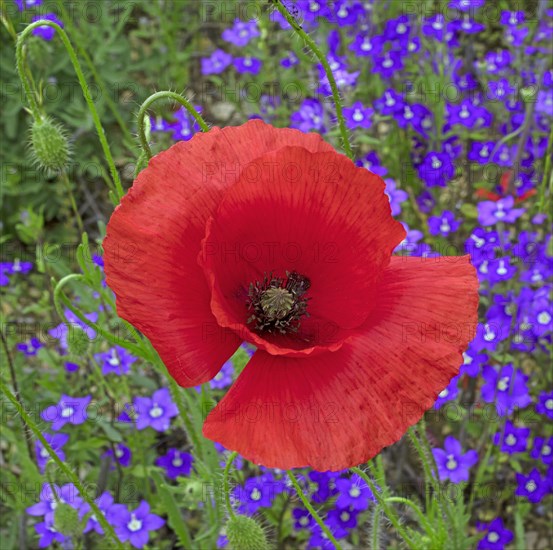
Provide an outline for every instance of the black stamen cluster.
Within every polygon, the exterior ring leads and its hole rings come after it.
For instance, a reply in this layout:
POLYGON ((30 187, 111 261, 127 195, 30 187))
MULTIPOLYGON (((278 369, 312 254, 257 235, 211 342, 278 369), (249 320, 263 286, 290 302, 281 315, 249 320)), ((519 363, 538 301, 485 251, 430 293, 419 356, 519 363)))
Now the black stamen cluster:
POLYGON ((257 331, 284 334, 298 331, 301 317, 309 315, 307 311, 307 303, 309 299, 305 295, 311 284, 308 278, 294 271, 290 272, 286 271, 286 278, 277 277, 272 274, 265 274, 263 281, 250 284, 248 294, 247 307, 252 313, 248 319, 246 324, 255 324, 253 329, 257 331))

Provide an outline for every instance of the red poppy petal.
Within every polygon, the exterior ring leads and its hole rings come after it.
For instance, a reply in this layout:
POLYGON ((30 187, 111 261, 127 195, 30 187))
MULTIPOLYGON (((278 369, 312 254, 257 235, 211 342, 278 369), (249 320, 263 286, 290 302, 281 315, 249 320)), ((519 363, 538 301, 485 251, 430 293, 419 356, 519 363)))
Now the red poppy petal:
POLYGON ((409 426, 413 425, 435 401, 438 394, 459 371, 463 352, 473 337, 477 321, 478 285, 475 270, 469 263, 469 256, 455 258, 443 257, 431 260, 411 257, 395 257, 385 272, 379 291, 379 300, 359 335, 336 352, 300 359, 257 352, 224 398, 209 415, 204 426, 204 435, 256 463, 285 469, 308 466, 320 471, 337 470, 363 463, 400 438, 409 426))
POLYGON ((318 134, 304 134, 296 130, 275 128, 256 119, 238 127, 214 128, 206 133, 198 133, 190 141, 180 142, 153 158, 146 169, 142 171, 111 217, 104 242, 104 253, 107 282, 116 295, 118 315, 130 322, 150 339, 173 377, 183 386, 192 386, 211 379, 242 341, 233 333, 220 328, 210 309, 210 292, 203 273, 197 262, 206 222, 215 211, 226 189, 235 182, 242 167, 266 152, 293 143, 314 151, 333 150, 318 134))
MULTIPOLYGON (((244 170, 236 184, 227 192, 208 227, 201 260, 213 288, 212 308, 220 323, 228 327, 238 327, 246 322, 250 314, 246 308, 248 287, 271 272, 283 278, 287 272, 296 271, 310 280, 308 312, 315 318, 342 328, 356 328, 366 319, 373 303, 380 274, 389 262, 393 250, 406 234, 403 226, 392 218, 389 201, 384 192, 385 185, 380 177, 363 168, 359 168, 346 157, 335 152, 313 153, 301 147, 284 147, 257 159, 244 170)), ((311 350, 313 342, 309 341, 302 346, 311 350)))

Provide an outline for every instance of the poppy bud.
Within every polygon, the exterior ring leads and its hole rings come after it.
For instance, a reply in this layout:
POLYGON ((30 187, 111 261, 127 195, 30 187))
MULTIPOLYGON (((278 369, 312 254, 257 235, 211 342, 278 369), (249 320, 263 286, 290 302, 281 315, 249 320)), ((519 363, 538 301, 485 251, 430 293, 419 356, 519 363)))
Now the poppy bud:
POLYGON ((57 504, 54 513, 54 526, 56 530, 65 535, 69 535, 70 536, 78 534, 81 530, 78 514, 78 510, 65 503, 61 502, 57 504))
POLYGON ((55 123, 48 116, 34 121, 31 128, 31 149, 33 157, 38 165, 48 171, 53 172, 59 172, 67 165, 70 155, 70 150, 68 140, 64 129, 59 125, 55 123))
POLYGON ((527 86, 522 88, 521 87, 520 94, 521 98, 524 103, 529 103, 536 102, 537 90, 535 86, 527 86))
POLYGON ((67 340, 69 350, 71 354, 79 356, 83 355, 87 353, 90 342, 88 335, 79 327, 72 327, 70 328, 67 340))
POLYGON ((267 550, 269 548, 265 534, 261 526, 253 519, 247 516, 241 515, 237 515, 230 518, 226 526, 226 534, 231 550, 267 550))

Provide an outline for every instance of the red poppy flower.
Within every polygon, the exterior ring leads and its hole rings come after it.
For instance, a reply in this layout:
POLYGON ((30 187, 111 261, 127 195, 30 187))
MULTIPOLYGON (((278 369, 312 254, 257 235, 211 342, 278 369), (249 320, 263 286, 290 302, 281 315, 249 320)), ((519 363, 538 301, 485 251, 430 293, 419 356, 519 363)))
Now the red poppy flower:
POLYGON ((473 336, 477 320, 477 278, 468 256, 452 258, 391 257, 392 251, 405 236, 403 226, 392 218, 383 180, 339 154, 318 136, 289 129, 277 129, 256 120, 239 127, 214 128, 155 156, 141 173, 110 219, 104 244, 107 281, 117 296, 117 311, 150 339, 173 377, 184 387, 209 381, 245 339, 258 349, 225 397, 206 418, 204 435, 256 463, 281 468, 311 466, 318 470, 337 470, 362 463, 396 440, 428 409, 462 364, 462 353, 473 336))

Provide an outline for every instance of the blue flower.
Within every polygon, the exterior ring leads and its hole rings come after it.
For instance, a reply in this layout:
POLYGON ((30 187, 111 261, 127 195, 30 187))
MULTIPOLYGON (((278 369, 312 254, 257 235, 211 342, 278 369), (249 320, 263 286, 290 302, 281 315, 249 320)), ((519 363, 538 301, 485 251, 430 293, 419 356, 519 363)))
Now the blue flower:
POLYGON ((33 266, 32 262, 22 262, 18 260, 13 261, 15 262, 0 262, 0 286, 6 286, 10 283, 9 275, 20 274, 26 274, 30 272, 33 266))
MULTIPOLYGON (((112 495, 107 491, 94 500, 95 502, 106 518, 109 521, 111 510, 114 505, 114 500, 112 495)), ((90 514, 83 530, 83 535, 93 530, 102 536, 105 532, 94 514, 90 514)), ((91 507, 87 502, 83 502, 79 509, 79 519, 82 521, 87 514, 91 511, 91 507)))
POLYGON ((532 402, 529 392, 527 384, 528 377, 518 370, 514 368, 512 363, 504 366, 499 370, 491 366, 485 366, 482 373, 485 383, 481 389, 482 400, 488 403, 495 403, 497 412, 499 416, 504 416, 512 413, 517 408, 521 409, 526 407, 532 402))
POLYGON ((201 70, 203 75, 216 74, 222 73, 232 62, 232 56, 220 49, 218 49, 213 52, 209 58, 203 58, 201 61, 201 70))
POLYGON ((436 236, 439 235, 446 237, 457 230, 460 226, 461 222, 455 219, 453 212, 446 210, 439 216, 432 216, 428 218, 429 233, 436 236))
MULTIPOLYGON (((48 25, 42 25, 33 29, 32 34, 41 38, 47 41, 49 41, 53 39, 55 35, 56 31, 54 28, 48 25)), ((63 28, 63 22, 53 13, 49 13, 47 14, 34 16, 31 22, 35 22, 41 20, 48 20, 53 22, 57 24, 63 28)))
POLYGON ((343 113, 349 128, 370 128, 372 124, 372 119, 374 112, 372 108, 363 106, 362 102, 357 101, 350 107, 343 108, 343 113))
POLYGON ((296 128, 304 132, 308 132, 313 130, 322 132, 326 131, 324 124, 324 117, 323 108, 320 102, 316 99, 307 98, 302 103, 299 110, 291 114, 291 127, 296 128))
MULTIPOLYGON (((96 332, 79 319, 70 309, 65 309, 64 314, 69 324, 69 329, 67 323, 61 323, 47 332, 52 338, 59 339, 62 350, 68 350, 68 341, 69 331, 80 329, 84 331, 90 340, 94 340, 96 336, 96 332)), ((85 318, 95 323, 98 319, 98 315, 95 311, 89 314, 85 314, 85 318)))
POLYGON ((374 502, 375 498, 371 490, 363 479, 356 474, 348 478, 341 478, 336 481, 336 485, 339 495, 336 501, 336 507, 340 509, 352 509, 358 511, 366 510, 369 506, 369 502, 374 502))
POLYGON ((395 180, 389 178, 384 179, 386 187, 385 192, 390 202, 391 212, 393 216, 398 216, 401 212, 401 203, 405 202, 408 198, 408 193, 402 189, 398 189, 395 180))
MULTIPOLYGON (((169 428, 171 419, 178 415, 178 408, 171 398, 170 392, 166 387, 158 390, 150 397, 135 397, 133 404, 137 431, 150 427, 159 432, 165 431, 169 428)), ((120 420, 127 420, 124 418, 125 412, 120 416, 120 420)))
POLYGON ((388 171, 387 168, 381 165, 381 162, 376 152, 371 151, 362 158, 356 161, 356 164, 365 168, 371 172, 380 176, 386 175, 388 171))
POLYGON ((17 349, 21 352, 28 356, 35 356, 40 348, 44 347, 38 338, 33 337, 29 341, 17 344, 17 349))
POLYGON ((550 419, 553 420, 553 391, 548 392, 541 392, 538 397, 538 402, 535 407, 536 411, 540 414, 545 415, 550 419))
POLYGON ((233 27, 222 32, 222 38, 226 41, 231 43, 238 47, 242 47, 248 44, 251 39, 260 35, 260 33, 257 27, 257 22, 254 20, 244 22, 239 19, 235 19, 233 27))
POLYGON ((83 424, 88 419, 87 408, 92 398, 91 396, 81 397, 73 397, 63 394, 57 404, 49 406, 41 412, 41 418, 46 422, 52 422, 51 429, 55 431, 59 430, 68 423, 75 425, 83 424))
POLYGON ((501 451, 510 455, 519 452, 525 452, 527 449, 528 437, 530 434, 530 429, 523 427, 517 428, 511 421, 507 420, 504 429, 495 433, 493 437, 493 443, 497 445, 501 444, 501 451))
POLYGON ((27 514, 34 516, 43 516, 47 525, 52 525, 54 518, 54 512, 59 503, 67 504, 76 509, 79 509, 83 502, 75 485, 71 483, 65 484, 61 488, 57 485, 48 483, 44 483, 40 493, 39 502, 31 506, 26 509, 27 514))
POLYGON ((446 403, 453 400, 457 397, 458 393, 458 388, 459 376, 454 376, 451 380, 447 387, 438 394, 438 398, 434 404, 434 409, 438 410, 446 403))
POLYGON ((132 452, 128 447, 121 443, 117 443, 113 446, 115 447, 115 452, 111 448, 106 451, 103 456, 115 458, 115 459, 121 466, 126 467, 130 465, 132 457, 132 452))
POLYGON ((430 187, 438 186, 443 187, 454 177, 455 169, 449 154, 435 151, 431 151, 426 154, 422 163, 418 168, 419 177, 430 187))
POLYGON ((238 503, 238 512, 253 516, 261 507, 270 507, 276 496, 285 491, 285 486, 283 482, 275 479, 271 474, 265 474, 260 476, 247 479, 244 485, 238 486, 232 490, 231 495, 234 501, 238 503))
POLYGON ((142 548, 148 544, 151 532, 159 529, 165 525, 165 521, 159 516, 150 513, 150 506, 146 501, 142 500, 138 507, 132 511, 128 510, 124 505, 120 504, 113 505, 110 510, 110 520, 119 539, 123 542, 129 541, 132 546, 136 548, 142 548))
POLYGON ((459 483, 462 481, 468 481, 469 477, 469 470, 478 460, 478 453, 474 450, 470 450, 465 453, 462 452, 461 444, 457 439, 452 436, 447 436, 444 442, 444 449, 431 449, 438 469, 438 476, 441 481, 448 479, 453 483, 459 483))
POLYGON ((44 0, 15 0, 15 2, 19 10, 19 11, 23 11, 26 9, 30 9, 41 5, 43 1, 44 0))
POLYGON ((165 455, 158 457, 155 462, 156 465, 165 469, 168 478, 175 479, 180 476, 189 476, 192 468, 193 460, 194 460, 192 455, 188 453, 182 452, 175 448, 170 448, 165 455))
POLYGON ((539 437, 535 437, 533 442, 533 446, 532 450, 530 454, 531 458, 541 460, 545 464, 553 464, 553 436, 546 439, 539 437))
POLYGON ((294 508, 292 511, 292 516, 294 520, 294 529, 307 529, 312 528, 315 524, 315 520, 308 511, 304 508, 294 508))
POLYGON ((239 57, 235 58, 233 62, 236 69, 239 73, 247 73, 258 74, 260 71, 262 66, 262 62, 260 59, 249 56, 239 57))
POLYGON ((514 495, 526 497, 531 503, 539 503, 549 491, 549 481, 545 477, 543 478, 538 470, 535 468, 527 475, 520 473, 516 473, 517 488, 514 495))
POLYGON ((220 371, 210 380, 209 384, 212 389, 224 389, 231 385, 233 380, 234 368, 232 361, 228 359, 223 365, 220 371))
MULTIPOLYGON (((179 142, 180 140, 187 141, 192 138, 193 135, 201 129, 195 120, 184 107, 183 107, 174 114, 175 121, 166 125, 167 131, 172 132, 172 139, 179 142)), ((195 108, 200 114, 202 110, 201 106, 195 104, 195 108)))
POLYGON ((118 375, 127 374, 130 370, 130 366, 136 361, 136 357, 132 356, 126 349, 119 346, 115 346, 107 351, 95 354, 94 358, 100 366, 101 364, 102 374, 106 375, 113 373, 118 375))
MULTIPOLYGON (((44 433, 43 435, 45 439, 55 452, 55 453, 61 461, 65 461, 65 454, 62 448, 69 440, 69 435, 61 433, 54 434, 44 433)), ((44 473, 46 465, 50 459, 50 455, 39 439, 35 444, 35 451, 37 459, 37 463, 40 471, 44 473)))
POLYGON ((352 508, 348 508, 346 509, 333 509, 328 512, 327 519, 327 523, 336 538, 344 538, 348 536, 350 531, 357 526, 357 517, 360 512, 352 508))
POLYGON ((478 222, 484 226, 494 225, 499 222, 508 223, 512 223, 524 213, 524 208, 513 208, 514 202, 512 195, 495 201, 483 201, 477 204, 478 216, 478 222))
POLYGON ((477 548, 479 550, 503 550, 505 546, 511 542, 514 537, 512 532, 504 526, 502 518, 497 518, 489 523, 481 523, 477 524, 477 529, 480 531, 486 531, 486 535, 479 541, 477 548))

